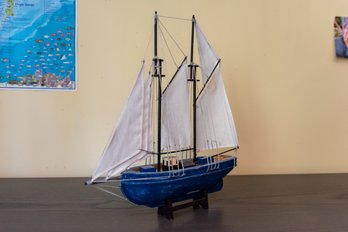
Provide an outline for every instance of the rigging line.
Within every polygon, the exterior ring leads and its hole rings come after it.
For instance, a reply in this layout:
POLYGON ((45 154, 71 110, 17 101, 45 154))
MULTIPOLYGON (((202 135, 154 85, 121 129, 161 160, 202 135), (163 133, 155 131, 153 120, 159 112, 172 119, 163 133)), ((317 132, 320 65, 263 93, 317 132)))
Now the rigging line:
POLYGON ((183 51, 177 42, 174 38, 169 32, 162 22, 161 21, 160 19, 159 22, 162 27, 163 27, 169 36, 173 41, 177 47, 181 52, 183 55, 183 56, 187 56, 183 51))
POLYGON ((120 189, 122 187, 113 186, 107 185, 103 185, 103 187, 116 189, 120 189))
POLYGON ((144 56, 143 60, 145 60, 146 55, 148 50, 149 50, 151 39, 152 41, 152 37, 154 33, 153 32, 154 28, 152 26, 152 28, 149 38, 147 42, 147 45, 145 49, 144 56))
POLYGON ((126 200, 124 201, 129 201, 127 199, 119 195, 108 190, 102 188, 98 186, 92 186, 102 191, 112 195, 120 198, 121 199, 126 200))
POLYGON ((187 21, 192 21, 192 19, 181 18, 177 17, 167 16, 162 15, 158 15, 158 17, 172 19, 180 20, 187 21))
POLYGON ((171 51, 169 47, 166 39, 161 28, 162 27, 159 27, 161 35, 170 54, 173 61, 176 67, 178 68, 178 66, 171 51))
POLYGON ((103 185, 104 183, 104 185, 108 183, 118 183, 122 181, 121 179, 111 179, 113 178, 109 179, 106 181, 107 180, 101 181, 103 180, 91 182, 86 182, 85 184, 89 186, 99 185, 103 185))
POLYGON ((152 37, 154 33, 153 32, 154 28, 152 26, 152 28, 148 41, 146 49, 145 48, 144 56, 143 60, 145 60, 146 55, 151 41, 152 37))

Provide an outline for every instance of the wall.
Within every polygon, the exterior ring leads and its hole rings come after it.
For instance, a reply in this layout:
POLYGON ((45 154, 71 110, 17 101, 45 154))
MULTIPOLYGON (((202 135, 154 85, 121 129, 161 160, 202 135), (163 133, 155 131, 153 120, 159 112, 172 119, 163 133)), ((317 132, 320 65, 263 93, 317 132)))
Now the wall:
MULTIPOLYGON (((90 176, 94 170, 130 90, 145 52, 149 36, 152 30, 153 13, 156 9, 160 14, 185 18, 195 14, 206 35, 222 58, 223 73, 240 140, 239 166, 233 174, 316 173, 348 172, 347 139, 348 131, 348 77, 347 72, 348 60, 335 59, 332 28, 334 16, 348 16, 348 2, 344 0, 262 0, 221 0, 217 1, 197 0, 162 1, 156 0, 139 1, 99 0, 79 0, 78 5, 78 90, 74 92, 20 91, 0 90, 0 177, 27 177, 90 176)), ((180 25, 174 28, 181 36, 180 25)))

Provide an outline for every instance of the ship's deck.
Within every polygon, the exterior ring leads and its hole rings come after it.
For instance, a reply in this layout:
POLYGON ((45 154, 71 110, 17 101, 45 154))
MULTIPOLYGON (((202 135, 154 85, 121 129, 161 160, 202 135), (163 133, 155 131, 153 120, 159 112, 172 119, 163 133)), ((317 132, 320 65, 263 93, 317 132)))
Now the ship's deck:
MULTIPOLYGON (((188 159, 177 160, 174 162, 177 162, 177 165, 173 165, 172 168, 175 169, 182 168, 182 163, 185 169, 186 168, 191 167, 196 165, 192 158, 188 158, 188 159)), ((157 170, 158 165, 156 164, 144 164, 146 165, 132 167, 131 170, 137 172, 149 170, 157 170), (145 166, 145 170, 144 168, 145 166)), ((211 156, 211 161, 209 162, 220 162, 229 158, 231 158, 231 156, 229 155, 213 155, 215 156, 211 156)), ((163 161, 161 165, 160 163, 160 170, 165 171, 167 171, 169 166, 163 165, 163 161)), ((205 156, 200 156, 199 159, 200 157, 203 161, 201 164, 204 162, 205 162, 206 158, 205 156)), ((172 158, 176 158, 173 156, 169 156, 165 158, 167 158, 171 159, 172 158)))

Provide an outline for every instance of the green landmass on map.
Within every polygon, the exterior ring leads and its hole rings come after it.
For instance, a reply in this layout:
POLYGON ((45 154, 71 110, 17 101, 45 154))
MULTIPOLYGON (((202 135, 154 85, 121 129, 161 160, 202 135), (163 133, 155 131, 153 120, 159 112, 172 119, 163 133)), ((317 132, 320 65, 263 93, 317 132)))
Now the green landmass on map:
POLYGON ((13 12, 14 8, 14 1, 16 0, 7 0, 7 8, 5 10, 5 15, 9 17, 10 16, 14 16, 14 10, 13 12))

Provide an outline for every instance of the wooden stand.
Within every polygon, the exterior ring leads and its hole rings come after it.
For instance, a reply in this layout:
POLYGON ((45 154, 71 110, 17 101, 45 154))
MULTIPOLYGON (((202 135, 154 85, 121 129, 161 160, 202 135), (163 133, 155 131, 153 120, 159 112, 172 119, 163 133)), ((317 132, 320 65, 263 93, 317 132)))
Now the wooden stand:
POLYGON ((206 191, 202 191, 199 195, 200 196, 192 198, 192 201, 180 204, 174 205, 172 200, 166 200, 165 205, 158 208, 158 214, 165 217, 170 220, 173 220, 174 218, 173 212, 182 209, 190 207, 193 207, 193 209, 200 209, 198 208, 208 209, 209 207, 208 199, 208 195, 206 191))

